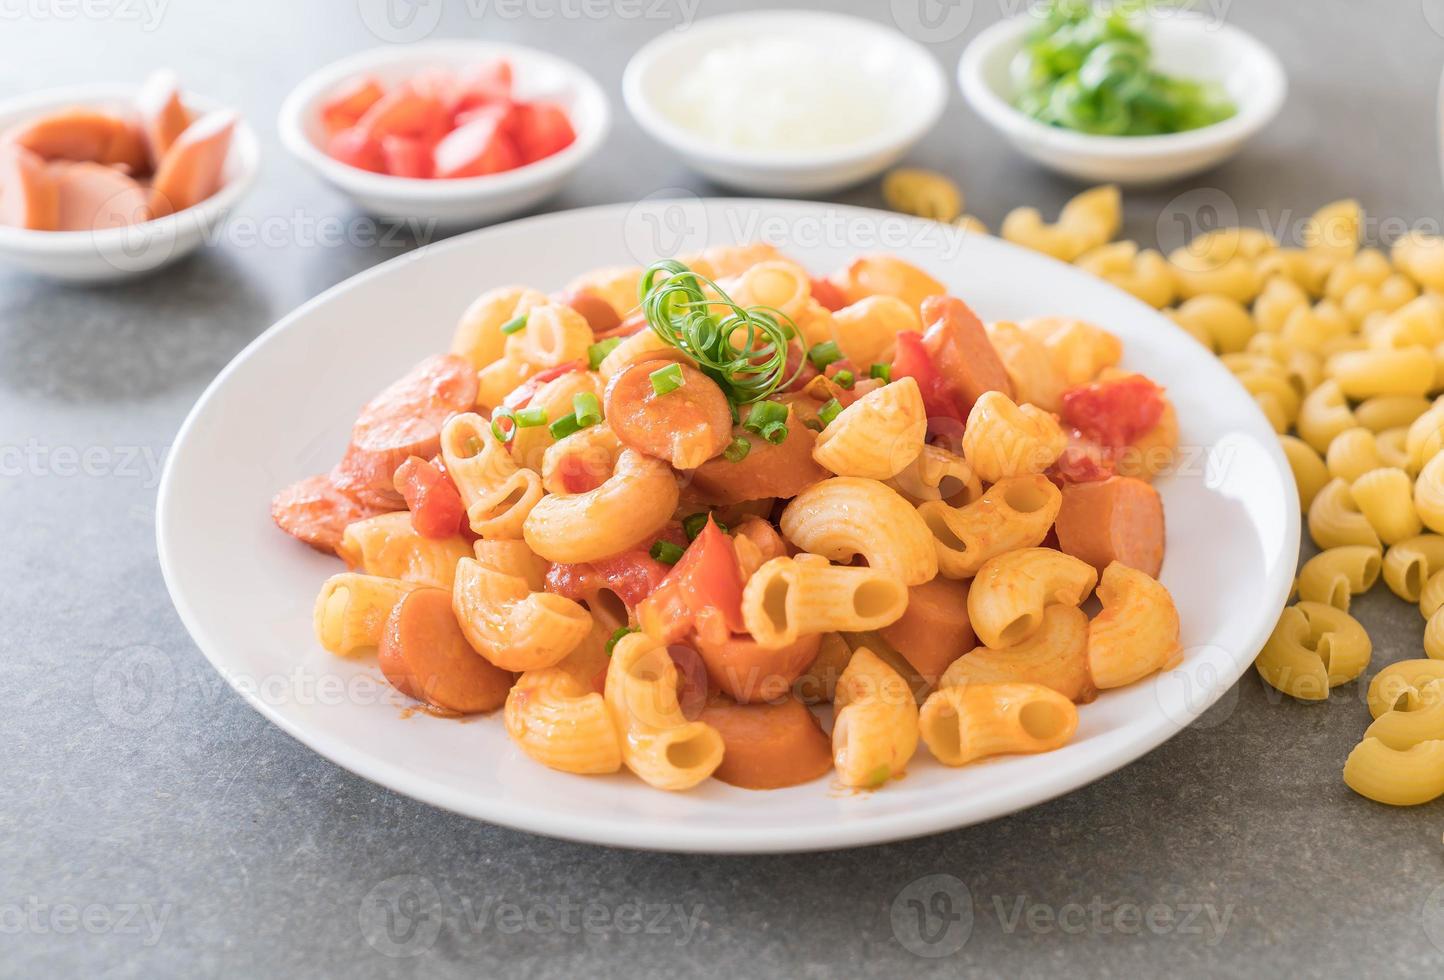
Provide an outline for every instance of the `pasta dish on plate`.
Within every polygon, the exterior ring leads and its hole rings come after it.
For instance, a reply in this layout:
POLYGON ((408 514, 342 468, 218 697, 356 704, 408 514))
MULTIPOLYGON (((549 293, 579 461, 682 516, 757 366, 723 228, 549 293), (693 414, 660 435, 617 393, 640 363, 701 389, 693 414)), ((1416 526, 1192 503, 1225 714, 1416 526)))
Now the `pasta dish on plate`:
POLYGON ((314 624, 321 646, 340 657, 374 656, 390 684, 437 715, 501 714, 507 732, 527 756, 550 768, 585 775, 630 771, 655 788, 684 791, 712 777, 742 788, 779 789, 834 774, 843 786, 874 789, 903 774, 920 746, 947 767, 1001 754, 1043 752, 1065 745, 1078 727, 1078 704, 1172 666, 1181 658, 1178 611, 1158 576, 1164 557, 1164 507, 1151 481, 1173 463, 1178 421, 1161 387, 1120 367, 1121 341, 1098 325, 1060 317, 986 323, 923 270, 886 254, 865 255, 821 278, 766 245, 719 246, 674 262, 590 271, 553 296, 520 285, 489 289, 462 314, 450 350, 425 359, 362 407, 340 463, 278 492, 271 513, 282 530, 347 564, 320 587, 314 624))

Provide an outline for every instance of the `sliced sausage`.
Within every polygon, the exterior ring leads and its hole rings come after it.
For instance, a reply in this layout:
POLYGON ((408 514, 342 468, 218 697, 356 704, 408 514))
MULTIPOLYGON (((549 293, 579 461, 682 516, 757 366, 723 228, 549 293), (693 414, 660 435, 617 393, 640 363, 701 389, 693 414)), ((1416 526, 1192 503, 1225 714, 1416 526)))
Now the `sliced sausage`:
POLYGON ((777 703, 741 704, 720 700, 708 703, 699 719, 717 729, 725 745, 723 760, 713 776, 729 784, 748 789, 773 789, 802 784, 824 776, 832 767, 830 742, 811 712, 795 697, 789 696, 777 703))
POLYGON ((441 428, 452 415, 471 410, 477 395, 477 373, 463 357, 444 353, 429 357, 362 407, 352 431, 351 442, 340 468, 347 474, 346 487, 394 491, 393 480, 395 471, 411 454, 427 458, 439 453, 441 428))
POLYGON ((910 588, 907 609, 898 621, 880 630, 880 634, 931 686, 935 686, 949 664, 976 646, 976 638, 970 624, 967 606, 968 583, 940 577, 910 588))
POLYGON ((154 200, 152 206, 158 217, 186 209, 207 199, 221 187, 223 170, 234 130, 239 118, 233 110, 219 110, 207 114, 189 125, 169 147, 158 165, 153 183, 154 200))
POLYGON ((159 70, 151 74, 139 92, 136 103, 151 169, 156 169, 169 149, 192 122, 191 114, 182 101, 179 80, 170 70, 159 70))
POLYGON ((931 296, 921 302, 922 319, 926 327, 922 342, 938 372, 962 397, 969 407, 987 390, 999 391, 1011 398, 1013 394, 1006 368, 990 340, 982 323, 969 307, 959 299, 949 296, 931 296))
POLYGON ((117 169, 97 163, 80 163, 58 162, 50 165, 57 191, 58 208, 57 229, 63 231, 88 231, 119 227, 150 220, 150 193, 135 180, 117 169))
POLYGON ((322 474, 304 479, 278 492, 271 502, 271 517, 282 530, 318 550, 333 553, 340 544, 347 525, 397 508, 370 506, 339 487, 330 475, 322 474))
POLYGON ((764 649, 748 634, 733 634, 720 642, 715 642, 705 637, 706 630, 698 630, 694 641, 707 671, 711 685, 740 702, 768 701, 781 697, 816 658, 821 642, 821 634, 802 635, 793 644, 777 649, 764 649))
POLYGON ((811 457, 817 434, 801 423, 795 406, 789 406, 786 437, 782 443, 775 445, 739 426, 732 430, 732 436, 746 438, 751 447, 746 457, 735 463, 719 455, 699 467, 693 473, 692 491, 698 500, 715 505, 726 505, 771 497, 788 498, 795 496, 808 486, 833 476, 811 457))
POLYGON ((1060 550, 1091 564, 1101 572, 1114 560, 1157 578, 1164 555, 1165 528, 1163 507, 1157 491, 1148 483, 1131 477, 1116 476, 1102 481, 1064 485, 1062 492, 1062 503, 1055 523, 1060 550))
POLYGON ((143 139, 135 122, 115 113, 84 107, 73 107, 50 114, 20 125, 8 133, 8 138, 47 160, 66 160, 124 166, 137 175, 147 172, 149 165, 143 139))
POLYGON ((154 170, 146 137, 140 121, 136 118, 127 117, 122 120, 122 126, 116 133, 99 162, 117 168, 134 177, 141 178, 150 175, 154 170))
POLYGON ((731 414, 727 398, 718 385, 695 368, 670 360, 655 359, 638 362, 612 377, 605 391, 605 416, 613 432, 623 444, 649 456, 665 460, 678 469, 692 469, 700 466, 723 451, 732 439, 731 414), (651 379, 653 371, 674 366, 681 371, 682 385, 664 394, 658 394, 651 379))
POLYGON ((513 681, 512 673, 497 668, 472 649, 453 614, 451 590, 423 587, 408 593, 391 611, 378 650, 378 663, 387 680, 403 694, 442 710, 462 714, 489 712, 502 706, 513 681))
POLYGON ((32 230, 56 230, 59 226, 58 188, 54 177, 45 163, 38 155, 18 145, 0 144, 0 224, 32 230))

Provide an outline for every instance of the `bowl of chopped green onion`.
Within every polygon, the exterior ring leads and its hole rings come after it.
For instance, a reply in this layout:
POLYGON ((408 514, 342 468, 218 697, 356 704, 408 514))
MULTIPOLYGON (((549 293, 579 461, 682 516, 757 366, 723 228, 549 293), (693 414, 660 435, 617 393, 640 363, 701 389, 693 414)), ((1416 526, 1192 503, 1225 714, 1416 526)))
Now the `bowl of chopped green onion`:
POLYGON ((959 85, 968 104, 1026 155, 1050 169, 1083 180, 1135 184, 1157 183, 1198 173, 1230 157, 1277 115, 1288 85, 1281 63, 1267 47, 1238 28, 1172 8, 1114 6, 1098 10, 1083 0, 1057 0, 983 30, 965 50, 958 68, 959 85))

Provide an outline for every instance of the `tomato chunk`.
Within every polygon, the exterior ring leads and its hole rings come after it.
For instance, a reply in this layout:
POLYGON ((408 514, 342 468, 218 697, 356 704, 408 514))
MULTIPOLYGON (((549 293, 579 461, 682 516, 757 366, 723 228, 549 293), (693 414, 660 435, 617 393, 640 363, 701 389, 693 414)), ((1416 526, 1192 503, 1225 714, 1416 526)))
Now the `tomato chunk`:
POLYGON ((531 163, 559 152, 574 142, 576 134, 565 111, 557 104, 542 102, 532 102, 518 105, 518 118, 516 122, 516 143, 520 151, 522 164, 531 163))
POLYGON ((461 178, 485 175, 515 168, 523 162, 515 143, 502 129, 502 119, 494 114, 487 114, 470 120, 449 133, 437 143, 433 152, 436 178, 461 178))
POLYGON ((331 135, 355 125, 366 111, 384 96, 385 91, 380 82, 368 75, 349 81, 321 104, 320 117, 327 134, 331 135))
POLYGON ((891 368, 891 379, 895 381, 909 376, 917 382, 922 395, 925 408, 930 419, 950 419, 963 424, 966 420, 959 394, 943 377, 934 364, 924 344, 922 335, 914 331, 902 331, 897 334, 896 350, 891 368))
POLYGON ((430 145, 421 140, 411 137, 389 135, 382 138, 381 147, 387 171, 391 175, 410 178, 429 178, 432 173, 433 165, 430 145))
POLYGON ((647 632, 671 642, 686 635, 702 617, 717 617, 730 632, 745 632, 741 609, 743 582, 740 565, 731 539, 709 515, 707 524, 658 587, 637 609, 638 618, 647 632))
POLYGON ((541 371, 513 390, 503 399, 502 406, 514 410, 525 408, 543 385, 552 380, 574 371, 585 370, 586 366, 581 361, 574 361, 541 371))
POLYGON ((827 279, 813 277, 811 281, 811 297, 831 312, 835 312, 848 305, 846 296, 838 286, 827 279))
POLYGON ((356 168, 378 173, 386 173, 387 164, 381 141, 370 136, 359 128, 352 127, 335 132, 327 142, 326 151, 328 155, 340 162, 356 168))
POLYGON ((549 568, 545 582, 547 591, 579 601, 587 601, 603 588, 612 591, 630 608, 635 608, 654 592, 673 568, 652 558, 648 550, 632 549, 591 563, 555 563, 549 568))
POLYGON ((513 68, 507 59, 497 59, 465 70, 457 81, 458 95, 456 108, 459 112, 510 99, 513 85, 513 68))
POLYGON ((1162 388, 1140 375, 1129 375, 1124 377, 1080 385, 1065 391, 1062 397, 1061 416, 1065 424, 1074 428, 1083 437, 1115 450, 1130 445, 1159 422, 1164 410, 1162 388))
POLYGON ((443 103, 436 97, 418 92, 412 87, 403 85, 387 93, 367 109, 355 125, 368 135, 377 139, 390 135, 414 137, 433 144, 446 133, 450 119, 443 103))
POLYGON ((1115 474, 1111 451, 1096 443, 1081 438, 1075 433, 1069 444, 1046 474, 1059 486, 1106 480, 1115 474))
POLYGON ((397 469, 394 476, 395 487, 405 500, 411 515, 412 525, 419 534, 433 538, 446 538, 456 534, 465 515, 465 509, 459 494, 451 480, 437 466, 418 456, 410 456, 397 469))

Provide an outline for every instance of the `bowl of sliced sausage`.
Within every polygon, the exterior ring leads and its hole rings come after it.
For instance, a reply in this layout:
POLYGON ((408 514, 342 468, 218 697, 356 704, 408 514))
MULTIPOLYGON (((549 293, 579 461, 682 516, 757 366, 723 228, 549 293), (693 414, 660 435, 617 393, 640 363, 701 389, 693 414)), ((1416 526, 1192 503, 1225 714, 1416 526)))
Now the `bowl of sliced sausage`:
POLYGON ((157 71, 140 87, 110 84, 81 86, 35 93, 0 104, 0 257, 37 274, 65 280, 99 282, 120 280, 152 272, 192 252, 211 237, 252 183, 258 169, 256 136, 235 111, 182 90, 173 72, 157 71))

